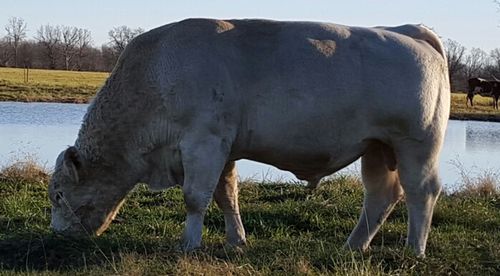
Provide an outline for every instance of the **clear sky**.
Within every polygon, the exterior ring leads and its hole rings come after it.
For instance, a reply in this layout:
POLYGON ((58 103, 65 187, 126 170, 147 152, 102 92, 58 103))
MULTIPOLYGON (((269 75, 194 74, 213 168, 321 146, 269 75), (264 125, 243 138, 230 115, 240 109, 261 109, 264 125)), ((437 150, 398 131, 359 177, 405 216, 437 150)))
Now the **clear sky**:
MULTIPOLYGON (((500 47, 500 10, 493 0, 348 0, 343 1, 325 0, 253 0, 249 1, 211 0, 200 1, 190 0, 175 1, 159 0, 82 0, 78 1, 64 0, 2 0, 0 7, 0 26, 5 25, 11 16, 22 17, 28 24, 28 35, 32 37, 41 24, 45 24, 74 26, 89 29, 92 33, 95 45, 99 46, 108 40, 108 31, 115 26, 126 25, 132 28, 140 27, 147 30, 168 23, 190 17, 209 17, 226 19, 233 18, 261 18, 283 20, 301 20, 322 21, 361 26, 394 25, 406 23, 423 23, 432 28, 443 38, 450 38, 469 48, 477 47, 487 51, 500 47)), ((1 27, 0 36, 6 35, 1 27)))

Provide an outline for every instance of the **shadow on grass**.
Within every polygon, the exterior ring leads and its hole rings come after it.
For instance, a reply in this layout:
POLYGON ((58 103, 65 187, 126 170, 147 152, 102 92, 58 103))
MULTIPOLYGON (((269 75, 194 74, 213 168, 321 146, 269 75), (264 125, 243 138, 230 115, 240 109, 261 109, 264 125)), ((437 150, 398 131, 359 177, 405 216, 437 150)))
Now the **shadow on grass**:
POLYGON ((157 254, 160 252, 165 255, 179 255, 172 246, 165 246, 166 244, 173 245, 177 243, 170 241, 158 243, 158 241, 134 240, 133 238, 124 236, 117 237, 112 235, 106 235, 102 237, 88 238, 68 238, 55 234, 43 232, 35 232, 16 233, 0 240, 0 267, 5 270, 22 271, 44 271, 48 270, 65 271, 84 270, 89 266, 104 266, 113 269, 121 262, 122 253, 134 253, 145 256, 152 254, 157 254))

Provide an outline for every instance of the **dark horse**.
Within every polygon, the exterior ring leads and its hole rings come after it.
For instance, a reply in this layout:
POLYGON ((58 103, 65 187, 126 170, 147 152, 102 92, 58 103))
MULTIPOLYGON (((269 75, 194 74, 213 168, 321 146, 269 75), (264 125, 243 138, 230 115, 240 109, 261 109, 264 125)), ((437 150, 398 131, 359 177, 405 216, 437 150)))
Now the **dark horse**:
POLYGON ((492 89, 492 82, 481 78, 472 78, 468 80, 468 90, 466 102, 467 107, 470 100, 470 105, 473 106, 473 98, 476 93, 477 89, 479 89, 479 94, 491 93, 492 89))
POLYGON ((496 80, 487 80, 480 78, 472 78, 468 80, 468 91, 467 95, 466 104, 468 107, 469 100, 472 107, 473 105, 473 97, 477 92, 482 95, 490 95, 493 99, 493 107, 498 110, 498 102, 500 95, 500 81, 496 80))
POLYGON ((495 109, 499 109, 498 102, 500 95, 500 81, 495 81, 493 82, 492 83, 492 88, 491 95, 493 99, 493 106, 495 109))

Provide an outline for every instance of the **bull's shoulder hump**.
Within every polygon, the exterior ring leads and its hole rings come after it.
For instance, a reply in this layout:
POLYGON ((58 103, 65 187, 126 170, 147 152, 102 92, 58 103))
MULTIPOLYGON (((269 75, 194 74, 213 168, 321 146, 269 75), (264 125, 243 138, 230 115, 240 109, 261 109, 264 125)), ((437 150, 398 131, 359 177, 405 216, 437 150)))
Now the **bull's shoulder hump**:
POLYGON ((230 22, 230 20, 226 20, 207 18, 189 18, 175 23, 177 29, 184 29, 187 31, 192 31, 211 32, 220 33, 232 30, 234 27, 233 23, 230 22))
POLYGON ((330 23, 303 21, 280 21, 265 19, 220 19, 198 18, 190 18, 171 24, 177 30, 181 29, 186 31, 188 30, 198 32, 211 33, 215 32, 218 33, 235 30, 241 34, 252 33, 271 34, 275 34, 283 31, 288 32, 296 33, 304 35, 310 34, 333 33, 339 33, 345 38, 349 37, 349 27, 341 25, 330 23))
POLYGON ((153 29, 138 36, 135 40, 147 43, 148 40, 161 39, 174 39, 184 37, 193 37, 201 39, 212 34, 217 34, 231 30, 235 27, 229 20, 225 20, 202 18, 190 18, 184 20, 164 25, 153 29))
POLYGON ((442 43, 437 34, 429 28, 422 24, 408 24, 399 26, 391 27, 376 27, 376 28, 397 33, 403 35, 410 37, 414 39, 424 41, 434 48, 443 58, 446 58, 446 54, 442 43))

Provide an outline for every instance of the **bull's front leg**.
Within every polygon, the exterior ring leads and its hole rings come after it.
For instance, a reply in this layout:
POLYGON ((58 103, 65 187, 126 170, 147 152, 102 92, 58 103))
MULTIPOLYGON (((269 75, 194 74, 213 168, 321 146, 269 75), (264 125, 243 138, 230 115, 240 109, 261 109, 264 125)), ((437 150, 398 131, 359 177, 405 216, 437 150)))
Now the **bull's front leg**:
POLYGON ((185 251, 190 251, 201 246, 203 222, 205 213, 211 201, 222 171, 226 162, 227 154, 223 147, 221 139, 217 137, 208 137, 204 136, 202 141, 191 139, 181 142, 181 150, 182 162, 184 169, 184 176, 183 191, 187 214, 182 243, 182 249, 185 251))
POLYGON ((214 195, 215 200, 220 209, 223 211, 225 222, 226 239, 228 244, 234 246, 244 245, 246 243, 245 232, 241 219, 239 211, 238 198, 237 173, 234 160, 226 164, 222 173, 214 195))

